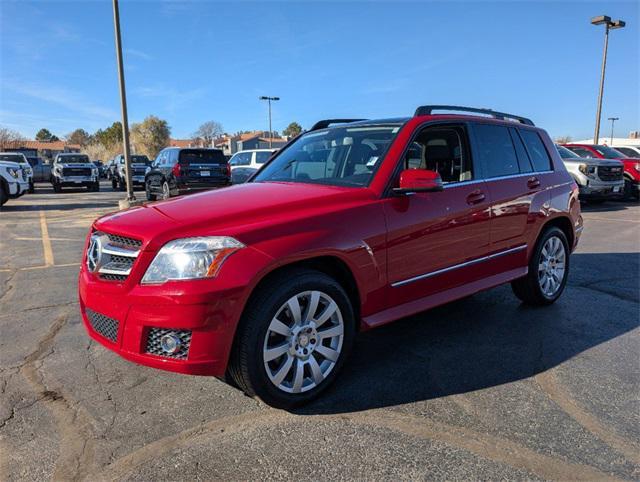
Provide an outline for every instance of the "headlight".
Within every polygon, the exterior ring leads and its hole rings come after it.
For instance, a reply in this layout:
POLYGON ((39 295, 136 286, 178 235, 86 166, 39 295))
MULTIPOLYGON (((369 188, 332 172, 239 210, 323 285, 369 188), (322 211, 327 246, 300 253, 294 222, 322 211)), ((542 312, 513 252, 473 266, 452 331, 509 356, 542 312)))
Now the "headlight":
POLYGON ((179 280, 198 279, 210 277, 214 277, 227 257, 245 245, 231 237, 215 236, 213 237, 198 237, 178 239, 170 242, 162 247, 148 268, 142 280, 143 284, 161 283, 171 280, 179 280))
POLYGON ((93 168, 92 171, 92 175, 97 176, 98 174, 98 170, 97 168, 93 168))
POLYGON ((640 163, 636 163, 634 166, 635 170, 640 172, 640 163))
POLYGON ((593 178, 595 177, 596 168, 597 167, 592 165, 580 164, 579 166, 579 170, 588 177, 593 178))
POLYGON ((31 175, 33 171, 32 170, 31 168, 23 168, 23 172, 24 171, 26 175, 31 175))
POLYGON ((18 171, 16 169, 12 168, 7 168, 7 171, 12 177, 17 178, 18 178, 18 171))

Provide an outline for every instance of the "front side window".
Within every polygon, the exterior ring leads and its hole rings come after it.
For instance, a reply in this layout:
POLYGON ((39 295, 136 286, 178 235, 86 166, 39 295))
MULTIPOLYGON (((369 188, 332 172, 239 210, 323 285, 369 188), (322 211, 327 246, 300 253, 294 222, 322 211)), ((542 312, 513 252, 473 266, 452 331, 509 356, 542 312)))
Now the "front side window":
POLYGON ((503 126, 483 124, 475 124, 474 130, 477 146, 476 158, 483 164, 485 177, 492 178, 510 175, 519 174, 520 170, 516 153, 508 128, 503 126))
POLYGON ((404 169, 425 169, 438 172, 444 184, 472 180, 473 176, 471 161, 467 151, 466 133, 462 127, 429 127, 420 132, 410 145, 405 156, 404 163, 404 169))
POLYGON ((538 172, 549 171, 551 168, 551 160, 547 151, 538 133, 534 131, 525 129, 519 129, 521 136, 526 148, 535 171, 538 172))
POLYGON ((387 149, 399 130, 401 125, 379 126, 362 126, 339 127, 310 132, 301 136, 259 172, 252 182, 265 182, 270 181, 304 183, 362 187, 369 184, 387 149))

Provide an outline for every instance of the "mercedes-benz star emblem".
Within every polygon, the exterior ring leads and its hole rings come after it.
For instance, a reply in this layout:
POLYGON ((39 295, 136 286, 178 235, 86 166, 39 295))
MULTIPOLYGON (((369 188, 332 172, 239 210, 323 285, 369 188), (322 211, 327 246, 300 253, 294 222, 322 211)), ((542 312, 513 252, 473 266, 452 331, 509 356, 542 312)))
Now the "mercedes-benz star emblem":
POLYGON ((95 235, 91 236, 91 237, 87 253, 87 261, 86 259, 87 268, 92 272, 96 272, 99 268, 101 264, 102 252, 102 242, 100 236, 95 235))

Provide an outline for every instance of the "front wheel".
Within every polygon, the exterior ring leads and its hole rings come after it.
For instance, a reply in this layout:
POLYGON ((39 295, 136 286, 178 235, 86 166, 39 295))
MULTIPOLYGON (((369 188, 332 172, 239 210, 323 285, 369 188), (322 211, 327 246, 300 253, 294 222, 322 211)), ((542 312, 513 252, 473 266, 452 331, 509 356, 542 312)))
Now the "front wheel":
POLYGON ((5 190, 4 186, 2 182, 0 182, 0 206, 4 205, 8 200, 8 192, 5 192, 5 190))
POLYGON ((238 386, 250 396, 256 396, 274 407, 289 408, 306 403, 315 398, 333 382, 351 349, 355 331, 355 323, 352 304, 343 288, 332 278, 322 273, 309 270, 289 272, 255 294, 244 313, 238 331, 229 370, 231 376, 238 386))
POLYGON ((625 178, 624 183, 624 199, 629 200, 636 200, 640 199, 640 192, 635 187, 633 182, 629 179, 625 178))
POLYGON ((28 192, 29 194, 33 194, 35 192, 35 188, 34 181, 30 181, 29 184, 28 192))
POLYGON ((162 186, 162 190, 161 199, 164 200, 168 200, 171 196, 170 188, 168 183, 167 181, 163 181, 162 186))
POLYGON ((560 296, 565 288, 569 272, 569 257, 570 253, 568 241, 563 231, 556 227, 550 227, 543 232, 538 241, 529 263, 527 275, 512 282, 511 285, 515 295, 526 304, 535 305, 549 305, 556 301, 560 296))
POLYGON ((156 195, 152 193, 152 190, 150 181, 148 181, 145 183, 145 187, 146 197, 148 201, 155 201, 157 197, 156 196, 156 195))
POLYGON ((118 183, 116 178, 115 177, 111 177, 111 181, 112 189, 115 190, 118 188, 118 183))

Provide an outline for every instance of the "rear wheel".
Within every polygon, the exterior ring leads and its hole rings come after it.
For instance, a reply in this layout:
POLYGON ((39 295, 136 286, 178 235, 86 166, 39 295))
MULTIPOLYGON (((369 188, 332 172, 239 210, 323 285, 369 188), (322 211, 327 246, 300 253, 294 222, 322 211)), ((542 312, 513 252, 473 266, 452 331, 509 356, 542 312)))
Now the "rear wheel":
POLYGON ((352 345, 355 331, 355 322, 351 302, 340 284, 325 274, 308 269, 288 273, 262 289, 253 296, 243 315, 237 334, 229 370, 231 376, 238 386, 250 396, 257 396, 274 407, 287 408, 306 403, 316 397, 333 382, 349 353, 352 345))
POLYGON ((35 191, 35 187, 34 182, 32 179, 29 183, 28 193, 33 194, 35 191))
POLYGON ((111 177, 111 179, 112 189, 115 190, 118 188, 118 183, 116 178, 115 177, 111 177))
POLYGON ((629 179, 625 178, 624 183, 624 199, 629 200, 636 200, 640 199, 640 191, 634 188, 633 182, 629 179))
POLYGON ((118 187, 119 191, 126 191, 127 189, 126 185, 126 181, 122 178, 119 178, 118 183, 118 187))
POLYGON ((0 206, 4 205, 8 200, 8 192, 6 192, 4 184, 1 181, 0 183, 0 206))
POLYGON ((60 193, 62 189, 60 183, 56 181, 54 181, 53 184, 53 189, 55 193, 60 193))
POLYGON ((556 227, 550 227, 543 232, 538 241, 529 263, 527 275, 511 283, 514 294, 526 304, 535 305, 548 305, 556 301, 562 293, 565 287, 569 272, 569 244, 563 231, 556 227))

